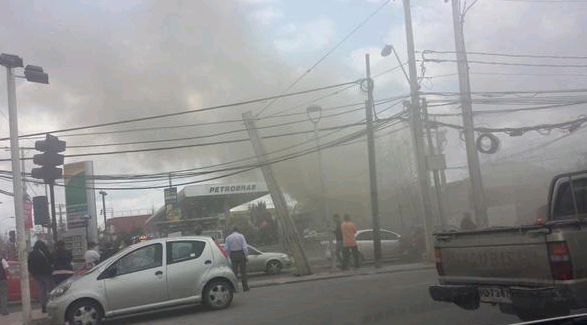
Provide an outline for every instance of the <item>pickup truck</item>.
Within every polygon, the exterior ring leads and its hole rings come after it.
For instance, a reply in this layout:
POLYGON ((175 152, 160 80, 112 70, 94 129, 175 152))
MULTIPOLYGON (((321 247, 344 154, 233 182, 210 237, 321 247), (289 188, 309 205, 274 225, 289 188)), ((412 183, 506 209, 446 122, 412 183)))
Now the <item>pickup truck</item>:
POLYGON ((499 307, 501 312, 518 316, 522 321, 526 321, 568 315, 571 310, 587 308, 587 170, 557 175, 550 183, 547 206, 547 217, 531 225, 521 226, 434 233, 435 264, 438 275, 438 284, 429 287, 429 293, 433 300, 453 303, 464 309, 475 310, 484 302, 499 307))

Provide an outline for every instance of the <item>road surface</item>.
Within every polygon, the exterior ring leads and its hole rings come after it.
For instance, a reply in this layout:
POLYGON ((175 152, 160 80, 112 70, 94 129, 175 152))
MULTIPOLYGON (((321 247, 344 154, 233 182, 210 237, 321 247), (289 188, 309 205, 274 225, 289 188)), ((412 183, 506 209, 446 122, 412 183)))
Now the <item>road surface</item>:
POLYGON ((281 325, 298 324, 342 325, 367 324, 371 325, 384 324, 507 324, 519 322, 515 316, 501 314, 497 308, 484 305, 476 311, 466 311, 451 304, 432 302, 428 294, 427 286, 435 282, 436 275, 434 270, 415 271, 361 276, 256 288, 248 292, 237 293, 230 308, 219 311, 210 311, 202 306, 194 307, 111 320, 106 325, 125 324, 133 325, 194 324, 277 324, 281 325))

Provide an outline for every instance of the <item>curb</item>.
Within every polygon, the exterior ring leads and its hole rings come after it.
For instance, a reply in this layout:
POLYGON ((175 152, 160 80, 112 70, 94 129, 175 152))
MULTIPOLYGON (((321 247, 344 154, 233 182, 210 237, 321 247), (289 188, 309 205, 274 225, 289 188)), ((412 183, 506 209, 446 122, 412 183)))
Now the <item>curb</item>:
POLYGON ((362 275, 366 275, 383 274, 404 272, 426 270, 436 268, 432 265, 430 266, 422 266, 413 268, 405 269, 378 270, 370 270, 362 271, 358 273, 351 273, 331 274, 314 277, 313 278, 301 277, 291 280, 269 282, 257 284, 251 283, 249 285, 250 288, 256 288, 289 284, 307 282, 317 281, 331 279, 350 277, 362 275))

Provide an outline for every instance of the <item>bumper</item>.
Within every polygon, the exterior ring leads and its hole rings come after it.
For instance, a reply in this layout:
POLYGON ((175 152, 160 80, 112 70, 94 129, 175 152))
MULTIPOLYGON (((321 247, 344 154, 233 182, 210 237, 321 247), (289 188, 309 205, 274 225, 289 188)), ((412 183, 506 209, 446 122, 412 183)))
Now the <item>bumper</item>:
POLYGON ((68 305, 54 303, 56 302, 49 301, 47 304, 47 313, 49 317, 49 324, 56 325, 63 325, 65 322, 65 314, 67 306, 68 305))
MULTIPOLYGON (((520 287, 510 287, 510 296, 512 303, 512 307, 516 308, 541 309, 554 306, 577 306, 576 302, 570 290, 564 285, 559 287, 532 288, 520 287)), ((429 293, 432 299, 436 301, 451 302, 456 304, 465 309, 477 309, 480 304, 479 294, 476 286, 464 285, 434 285, 429 287, 429 293)))

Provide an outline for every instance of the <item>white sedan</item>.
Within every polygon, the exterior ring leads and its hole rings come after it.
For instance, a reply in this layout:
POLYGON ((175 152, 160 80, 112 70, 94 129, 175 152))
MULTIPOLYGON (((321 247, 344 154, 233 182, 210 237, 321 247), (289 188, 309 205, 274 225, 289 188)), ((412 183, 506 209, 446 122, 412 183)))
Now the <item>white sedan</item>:
MULTIPOLYGON (((381 244, 381 249, 382 259, 392 259, 400 257, 399 240, 401 235, 389 230, 382 229, 380 230, 381 244)), ((358 230, 355 238, 357 242, 359 252, 362 260, 374 260, 374 254, 373 230, 371 229, 358 230)), ((326 258, 330 259, 332 255, 330 251, 330 247, 326 247, 326 258)), ((336 241, 333 241, 333 247, 336 247, 336 241)))

